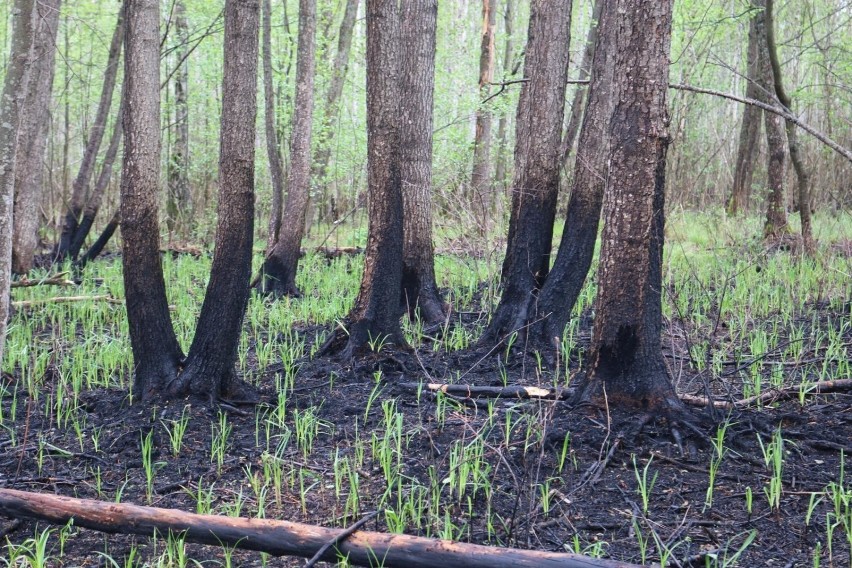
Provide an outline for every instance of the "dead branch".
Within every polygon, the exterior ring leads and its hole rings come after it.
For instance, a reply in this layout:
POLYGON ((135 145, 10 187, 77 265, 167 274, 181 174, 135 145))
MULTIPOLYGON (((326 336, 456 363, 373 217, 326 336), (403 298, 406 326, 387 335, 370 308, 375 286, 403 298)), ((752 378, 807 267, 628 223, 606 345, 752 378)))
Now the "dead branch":
POLYGON ((421 388, 432 392, 441 392, 445 394, 470 398, 476 397, 563 400, 570 398, 574 394, 574 389, 558 389, 513 385, 504 387, 478 386, 459 384, 431 383, 401 383, 400 387, 412 391, 416 391, 421 388))
MULTIPOLYGON (((802 394, 811 395, 852 390, 852 379, 840 379, 828 381, 822 381, 806 385, 769 390, 761 394, 734 401, 727 401, 712 399, 713 407, 726 409, 744 407, 756 402, 769 403, 788 398, 802 394)), ((680 394, 680 399, 688 404, 701 407, 711 405, 711 399, 707 397, 685 394, 680 394)))
POLYGON ((113 297, 109 295, 83 295, 79 296, 61 296, 49 298, 30 300, 16 301, 12 302, 12 307, 19 308, 58 303, 67 303, 81 301, 102 301, 114 304, 124 304, 124 300, 113 297))
POLYGON ((68 272, 66 271, 44 278, 35 280, 31 280, 25 277, 11 283, 11 288, 21 288, 38 286, 43 285, 66 286, 73 286, 77 284, 74 281, 67 278, 68 272))
MULTIPOLYGON (((142 536, 181 534, 186 541, 217 546, 231 546, 242 549, 260 551, 277 556, 293 555, 309 558, 327 543, 338 539, 345 530, 270 519, 249 519, 187 513, 179 510, 146 507, 122 503, 103 502, 0 488, 0 513, 9 517, 39 520, 62 525, 73 519, 75 526, 111 533, 137 534, 142 536)), ((629 568, 637 565, 573 554, 493 547, 399 534, 358 531, 323 554, 322 560, 335 561, 342 555, 355 565, 370 566, 378 562, 387 567, 426 568, 437 566, 448 568, 507 568, 511 567, 574 568, 629 568)))

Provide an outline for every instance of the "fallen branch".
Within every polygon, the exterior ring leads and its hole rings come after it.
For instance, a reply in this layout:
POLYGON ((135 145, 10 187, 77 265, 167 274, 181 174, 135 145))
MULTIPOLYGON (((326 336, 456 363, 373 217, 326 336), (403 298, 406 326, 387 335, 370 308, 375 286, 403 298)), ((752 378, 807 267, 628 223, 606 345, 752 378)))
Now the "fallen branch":
MULTIPOLYGON (((311 557, 327 543, 338 539, 345 530, 276 520, 237 518, 187 513, 179 510, 146 507, 122 503, 103 502, 0 488, 0 513, 9 517, 39 520, 62 525, 73 519, 75 526, 111 533, 135 534, 144 536, 177 534, 189 542, 259 551, 278 556, 290 555, 311 557)), ((336 561, 342 556, 355 565, 370 566, 380 563, 385 567, 428 568, 439 566, 446 568, 501 568, 518 567, 567 568, 629 568, 637 565, 573 554, 493 547, 399 534, 358 531, 325 552, 321 560, 336 561)))
POLYGON ((688 404, 701 407, 710 405, 712 400, 713 407, 726 409, 744 407, 757 402, 768 403, 802 394, 811 395, 852 390, 852 379, 839 379, 830 381, 824 381, 792 387, 788 387, 780 389, 771 389, 761 394, 734 401, 727 401, 712 399, 707 397, 685 394, 679 395, 680 399, 688 404))
POLYGON ((27 279, 26 277, 11 283, 11 288, 21 288, 38 286, 43 285, 66 286, 73 286, 77 284, 74 281, 66 278, 68 272, 62 272, 46 278, 34 280, 27 279))
POLYGON ((481 386, 475 386, 460 384, 430 383, 401 383, 400 387, 412 391, 416 391, 421 388, 429 391, 470 398, 477 397, 502 398, 536 399, 565 400, 574 394, 574 389, 556 389, 531 386, 519 386, 515 385, 503 387, 481 386))
POLYGON ((109 295, 83 295, 79 296, 61 296, 49 298, 30 300, 16 301, 12 302, 12 306, 16 308, 30 307, 34 306, 58 303, 66 303, 89 300, 92 301, 102 301, 114 304, 124 304, 124 300, 113 297, 109 295))

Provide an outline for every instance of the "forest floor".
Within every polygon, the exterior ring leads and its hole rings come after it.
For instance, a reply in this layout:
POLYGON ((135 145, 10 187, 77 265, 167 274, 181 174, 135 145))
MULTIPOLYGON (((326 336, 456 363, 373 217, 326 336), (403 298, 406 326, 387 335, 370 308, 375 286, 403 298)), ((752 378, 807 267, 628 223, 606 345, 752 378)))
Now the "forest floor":
MULTIPOLYGON (((546 370, 535 355, 502 349, 478 361, 466 351, 483 326, 490 287, 475 282, 450 292, 461 308, 440 332, 407 325, 413 352, 376 345, 377 352, 354 362, 309 357, 331 327, 296 313, 307 300, 251 300, 239 371, 259 388, 262 402, 255 407, 207 407, 182 401, 155 407, 134 403, 129 396, 129 353, 122 305, 96 301, 18 307, 9 338, 15 359, 0 383, 0 487, 227 515, 281 519, 345 528, 371 511, 380 511, 364 530, 399 532, 489 545, 576 552, 640 564, 663 561, 672 566, 851 566, 852 484, 844 462, 852 450, 852 392, 814 393, 817 382, 851 378, 852 316, 848 283, 849 253, 834 246, 820 267, 781 251, 743 265, 736 251, 719 282, 705 281, 699 270, 690 275, 712 299, 706 304, 686 284, 670 281, 664 341, 669 370, 679 393, 731 402, 757 395, 765 398, 733 409, 694 408, 715 422, 694 448, 677 446, 665 421, 648 425, 637 439, 621 438, 625 424, 616 411, 572 409, 565 401, 463 397, 404 387, 404 383, 451 383, 481 386, 570 387, 591 335, 593 284, 565 336, 570 359, 546 370), (746 273, 784 274, 766 289, 773 301, 762 309, 760 287, 746 273), (807 284, 811 269, 824 274, 828 265, 842 273, 807 284), (742 299, 718 283, 741 277, 742 299), (273 319, 278 309, 294 318, 286 323, 273 319), (793 283, 785 269, 791 265, 797 272, 793 283)), ((159 539, 0 519, 1 559, 11 566, 191 566, 300 566, 305 560, 185 543, 177 536, 159 539)), ((357 258, 306 259, 305 271, 337 271, 348 283, 329 277, 329 290, 357 282, 357 258)), ((201 281, 209 263, 184 254, 167 262, 170 286, 201 281)), ((79 292, 120 294, 115 258, 87 274, 79 292)), ((322 278, 316 277, 316 296, 324 297, 322 278)))

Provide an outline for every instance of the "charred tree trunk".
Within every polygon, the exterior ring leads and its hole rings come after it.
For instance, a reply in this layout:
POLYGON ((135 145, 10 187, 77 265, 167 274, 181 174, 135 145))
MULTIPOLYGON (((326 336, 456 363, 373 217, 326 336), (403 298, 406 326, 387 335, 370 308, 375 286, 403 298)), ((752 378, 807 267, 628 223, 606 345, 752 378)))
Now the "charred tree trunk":
POLYGON ((613 51, 614 107, 610 124, 611 141, 610 168, 604 200, 604 226, 593 337, 585 376, 578 388, 578 399, 646 413, 663 412, 670 416, 683 408, 668 377, 661 346, 661 309, 662 255, 664 235, 664 183, 668 130, 666 99, 669 71, 672 5, 670 1, 648 0, 616 0, 613 27, 617 32, 613 51))
POLYGON ((73 182, 71 199, 66 213, 60 238, 56 251, 56 259, 60 260, 69 256, 71 241, 78 225, 85 202, 96 159, 101 143, 108 118, 118 71, 118 64, 125 33, 125 17, 126 5, 122 5, 119 14, 109 51, 101 95, 95 119, 90 130, 79 171, 73 182))
POLYGON ((287 183, 287 194, 282 219, 277 242, 265 259, 263 267, 263 292, 277 296, 300 296, 296 281, 301 244, 305 228, 305 220, 308 207, 310 184, 312 119, 313 115, 313 91, 315 67, 316 0, 300 0, 296 79, 296 93, 290 142, 290 160, 287 183))
POLYGON ((120 211, 116 211, 98 238, 86 252, 78 261, 78 266, 82 269, 90 262, 98 257, 114 234, 119 225, 120 219, 120 211))
POLYGON ((551 352, 560 348, 563 331, 581 291, 592 262, 600 218, 602 202, 607 181, 610 144, 610 119, 612 114, 613 66, 617 30, 613 28, 615 3, 601 1, 595 5, 602 8, 596 15, 596 45, 593 51, 588 101, 585 109, 571 189, 562 238, 555 262, 540 293, 537 308, 530 316, 529 346, 551 352))
MULTIPOLYGON (((569 157, 579 130, 583 113, 587 87, 583 84, 579 84, 574 94, 571 105, 571 112, 561 145, 560 156, 560 162, 563 167, 567 167, 569 157)), ((591 73, 592 62, 595 51, 600 21, 604 0, 595 0, 592 17, 583 52, 582 62, 579 69, 578 80, 587 80, 591 73)))
POLYGON ((262 26, 263 30, 262 53, 264 104, 264 121, 267 153, 270 172, 272 196, 271 205, 271 212, 267 242, 267 250, 271 251, 278 239, 278 234, 281 223, 281 219, 283 195, 284 172, 275 121, 276 113, 272 66, 271 43, 271 0, 262 0, 262 26))
POLYGON ((54 77, 56 42, 61 0, 43 0, 37 3, 33 32, 32 59, 26 97, 22 103, 15 174, 12 257, 12 272, 25 275, 32 267, 36 248, 38 243, 39 209, 43 192, 44 157, 49 123, 49 110, 54 77))
POLYGON ((184 370, 171 392, 177 394, 190 394, 215 400, 225 394, 234 394, 238 392, 234 369, 243 319, 248 302, 252 254, 254 207, 254 145, 257 102, 257 73, 259 18, 259 4, 257 0, 227 0, 225 10, 223 85, 219 171, 218 222, 211 273, 194 338, 187 357, 184 370))
MULTIPOLYGON (((751 105, 744 105, 743 115, 739 138, 733 185, 730 199, 727 206, 727 210, 730 215, 736 215, 741 211, 747 212, 749 208, 750 194, 755 162, 759 144, 761 110, 751 105)), ((745 97, 752 99, 764 100, 760 92, 759 80, 760 64, 760 54, 757 30, 757 15, 750 18, 748 39, 747 58, 747 70, 746 75, 747 83, 745 97)))
MULTIPOLYGON (((488 107, 481 105, 477 107, 470 200, 476 221, 481 234, 486 234, 491 206, 492 196, 490 188, 491 134, 491 112, 488 107)), ((495 52, 494 42, 496 18, 496 0, 482 0, 482 26, 479 68, 479 93, 482 101, 488 97, 493 79, 495 52)))
POLYGON ((571 0, 550 1, 534 0, 531 4, 530 22, 524 67, 525 82, 521 90, 516 121, 515 167, 512 189, 512 205, 506 254, 501 273, 503 294, 492 318, 479 343, 483 347, 491 347, 525 326, 533 302, 548 273, 559 178, 559 154, 569 52, 571 0))
POLYGON ((103 198, 112 176, 113 167, 122 139, 123 129, 122 125, 125 105, 125 98, 123 94, 108 148, 103 160, 99 177, 83 211, 82 218, 72 238, 69 254, 71 258, 76 261, 80 251, 89 233, 102 204, 103 198))
MULTIPOLYGON (((804 249, 812 253, 814 247, 811 223, 810 206, 810 183, 809 176, 802 159, 796 124, 786 119, 785 124, 790 157, 797 177, 797 194, 801 224, 801 231, 804 249)), ((766 0, 766 31, 768 55, 772 70, 774 91, 780 103, 792 115, 792 101, 789 94, 784 90, 782 72, 774 31, 774 0, 766 0)))
MULTIPOLYGON (((363 353, 371 342, 401 346, 406 344, 400 326, 399 299, 402 281, 403 253, 403 202, 401 185, 399 124, 400 120, 399 58, 399 13, 396 0, 367 0, 367 175, 369 206, 369 226, 363 273, 358 295, 348 317, 348 337, 342 356, 350 357, 363 353)), ((343 338, 338 334, 327 347, 334 350, 343 338)))
POLYGON ((413 320, 417 311, 425 322, 432 324, 443 321, 446 316, 444 304, 439 294, 435 278, 432 233, 431 195, 433 107, 435 55, 437 15, 437 0, 410 0, 402 4, 401 21, 401 34, 402 62, 400 73, 401 91, 400 160, 404 213, 404 230, 402 294, 402 307, 413 320))
MULTIPOLYGON (((338 44, 333 63, 331 81, 326 92, 324 110, 320 130, 318 134, 317 147, 313 162, 313 167, 311 177, 318 186, 325 188, 327 181, 327 169, 331 154, 332 144, 334 137, 334 130, 333 126, 338 117, 339 111, 339 103, 348 69, 353 32, 359 5, 359 0, 347 0, 343 18, 340 25, 338 36, 338 44)), ((331 216, 336 217, 336 203, 331 203, 331 216)))
POLYGON ((6 68, 2 94, 0 98, 0 361, 3 354, 10 304, 11 269, 14 195, 14 181, 17 147, 16 139, 20 118, 23 95, 27 86, 29 61, 33 36, 34 0, 15 0, 13 8, 11 51, 6 68))
POLYGON ((189 166, 189 132, 187 95, 188 83, 188 64, 187 59, 189 41, 185 7, 183 0, 176 0, 174 7, 174 19, 176 39, 178 46, 175 52, 176 59, 179 63, 173 79, 175 116, 173 125, 175 136, 167 171, 168 191, 166 218, 168 230, 170 234, 178 227, 185 230, 191 218, 191 195, 188 176, 189 166))
POLYGON ((161 145, 160 137, 159 52, 159 0, 127 0, 125 6, 127 18, 126 54, 125 59, 126 107, 124 117, 125 145, 121 186, 121 222, 123 238, 122 262, 129 328, 135 368, 133 396, 146 400, 161 396, 176 377, 183 355, 172 326, 169 311, 159 249, 158 196, 161 145))

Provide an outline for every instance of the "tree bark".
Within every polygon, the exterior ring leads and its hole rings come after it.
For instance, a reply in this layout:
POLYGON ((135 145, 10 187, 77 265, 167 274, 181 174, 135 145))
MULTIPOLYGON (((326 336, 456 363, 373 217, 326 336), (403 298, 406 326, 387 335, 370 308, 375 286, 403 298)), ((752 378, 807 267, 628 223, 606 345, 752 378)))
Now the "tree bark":
POLYGON ((425 323, 433 324, 443 321, 447 315, 435 280, 431 206, 433 105, 437 9, 437 0, 411 0, 403 4, 401 16, 401 44, 402 48, 401 87, 400 160, 404 213, 404 229, 402 295, 402 308, 413 319, 417 310, 425 323))
POLYGON ((613 62, 616 45, 617 30, 613 29, 615 3, 599 1, 595 6, 602 9, 596 13, 596 45, 593 50, 588 102, 584 113, 570 195, 561 242, 554 264, 539 295, 538 304, 529 317, 530 333, 530 346, 551 352, 560 348, 562 335, 584 283, 592 261, 608 174, 607 170, 610 150, 610 121, 613 105, 612 93, 614 88, 613 62))
POLYGON ((284 172, 275 121, 276 113, 272 66, 271 43, 271 0, 262 0, 262 54, 264 105, 264 122, 267 152, 270 172, 272 194, 271 211, 267 241, 267 250, 271 251, 278 239, 278 234, 281 223, 281 219, 284 184, 284 172))
POLYGON ((79 171, 72 184, 72 194, 65 217, 60 239, 56 252, 56 259, 61 260, 69 255, 71 242, 81 217, 94 167, 108 118, 118 71, 118 64, 125 33, 125 14, 126 6, 122 5, 119 12, 115 30, 111 41, 101 94, 95 119, 90 130, 79 171))
POLYGON ((189 130, 187 92, 188 88, 188 65, 187 61, 189 40, 185 6, 183 0, 176 0, 174 7, 174 19, 176 40, 178 45, 175 51, 175 57, 179 64, 173 78, 175 116, 173 124, 175 136, 167 171, 168 191, 166 218, 168 230, 171 235, 177 226, 185 231, 191 219, 191 194, 189 184, 189 130))
MULTIPOLYGON (((314 157, 311 177, 317 185, 324 188, 327 183, 327 170, 330 159, 335 130, 333 126, 338 117, 339 111, 339 103, 348 69, 354 27, 359 7, 359 0, 347 0, 343 18, 340 25, 338 36, 338 44, 333 63, 331 80, 325 95, 325 104, 314 157)), ((333 200, 330 207, 333 220, 337 220, 337 205, 333 200)))
POLYGON ((478 344, 483 347, 490 347, 502 341, 525 325, 531 304, 548 273, 559 178, 559 152, 564 106, 569 51, 571 0, 548 1, 534 0, 531 4, 528 38, 524 68, 524 83, 521 90, 516 121, 516 141, 512 201, 507 248, 501 274, 503 294, 490 322, 478 344))
MULTIPOLYGON (((754 165, 759 146, 760 124, 761 110, 751 105, 745 105, 743 111, 732 190, 730 199, 727 206, 727 210, 730 215, 736 215, 741 211, 747 212, 749 208, 750 195, 754 169, 754 165)), ((760 54, 757 27, 756 15, 750 19, 748 39, 746 79, 747 83, 745 97, 753 99, 762 99, 759 86, 760 54)))
POLYGON ((36 248, 38 243, 39 209, 43 192, 44 157, 49 123, 49 112, 54 76, 57 33, 61 0, 43 0, 37 3, 33 33, 32 62, 26 97, 22 103, 15 174, 12 257, 12 272, 25 275, 32 267, 36 248))
POLYGON ((595 402, 630 411, 658 412, 669 417, 685 408, 678 398, 669 379, 662 353, 661 338, 662 317, 661 312, 662 256, 664 236, 664 184, 668 129, 666 98, 669 70, 672 5, 670 0, 616 0, 613 29, 616 36, 612 51, 614 80, 612 97, 615 104, 610 123, 611 149, 609 172, 603 207, 605 221, 598 278, 599 284, 592 341, 585 376, 578 387, 578 400, 595 402))
POLYGON ((175 378, 183 356, 171 323, 159 250, 158 197, 161 146, 160 137, 159 50, 159 0, 126 0, 127 28, 125 63, 126 107, 124 117, 125 147, 122 172, 120 213, 123 238, 122 261, 130 336, 135 368, 133 391, 135 397, 146 400, 161 396, 166 388, 175 378))
POLYGON ((119 225, 120 219, 120 210, 117 210, 95 242, 91 246, 82 257, 80 257, 77 264, 82 269, 90 262, 98 257, 114 234, 119 225))
MULTIPOLYGON (((809 252, 813 252, 814 247, 811 223, 810 204, 810 183, 809 176, 801 155, 801 147, 798 140, 797 129, 793 122, 786 120, 785 124, 790 158, 797 176, 797 194, 801 226, 801 231, 804 249, 809 252)), ((772 68, 774 91, 780 103, 788 112, 792 114, 792 101, 789 94, 784 90, 782 72, 774 31, 774 0, 766 0, 766 34, 769 60, 772 68)))
POLYGON ((234 371, 243 319, 248 302, 251 270, 254 210, 254 195, 255 131, 257 104, 257 73, 259 18, 259 0, 226 0, 225 29, 219 174, 218 220, 211 273, 195 334, 183 371, 172 390, 173 394, 187 394, 215 399, 223 395, 238 392, 234 371))
POLYGON ((405 342, 401 329, 399 309, 403 262, 403 203, 401 183, 400 153, 399 14, 396 0, 367 0, 367 175, 369 206, 369 226, 363 273, 358 295, 348 317, 348 338, 342 356, 350 357, 363 353, 372 344, 403 346, 405 342))
MULTIPOLYGON (((487 234, 489 214, 491 209, 492 195, 490 184, 490 176, 491 110, 486 106, 481 104, 476 111, 476 120, 470 201, 480 234, 487 234)), ((488 97, 493 80, 495 53, 496 0, 482 0, 482 20, 481 47, 479 65, 479 88, 480 100, 484 100, 488 97)))
POLYGON ((287 195, 277 241, 264 262, 262 292, 276 296, 300 296, 296 281, 301 243, 304 233, 310 186, 312 117, 313 113, 313 91, 315 70, 316 0, 300 0, 296 79, 296 93, 290 142, 290 160, 287 183, 287 195))
POLYGON ((15 0, 13 7, 11 50, 6 69, 2 94, 0 98, 0 362, 2 358, 10 306, 10 298, 15 171, 16 166, 17 140, 23 95, 27 87, 30 57, 33 34, 34 0, 15 0))
POLYGON ((0 514, 15 518, 26 518, 64 525, 73 519, 73 525, 109 533, 136 534, 142 536, 180 534, 188 542, 266 552, 275 556, 294 556, 311 557, 329 543, 334 543, 319 559, 333 562, 342 556, 352 563, 363 566, 375 566, 377 557, 385 567, 424 568, 508 568, 512 567, 571 568, 630 568, 636 565, 603 559, 597 559, 575 554, 493 547, 399 534, 357 531, 348 536, 344 530, 278 520, 236 518, 188 513, 179 510, 146 507, 123 503, 108 503, 91 500, 27 492, 2 488, 0 492, 0 514))
MULTIPOLYGON (((496 161, 494 183, 504 188, 508 185, 506 180, 507 142, 507 133, 509 118, 506 112, 500 114, 498 122, 498 153, 496 161)), ((511 75, 512 60, 514 52, 514 40, 513 36, 514 20, 514 0, 506 0, 504 15, 504 27, 505 41, 503 59, 503 81, 508 81, 511 75)))

